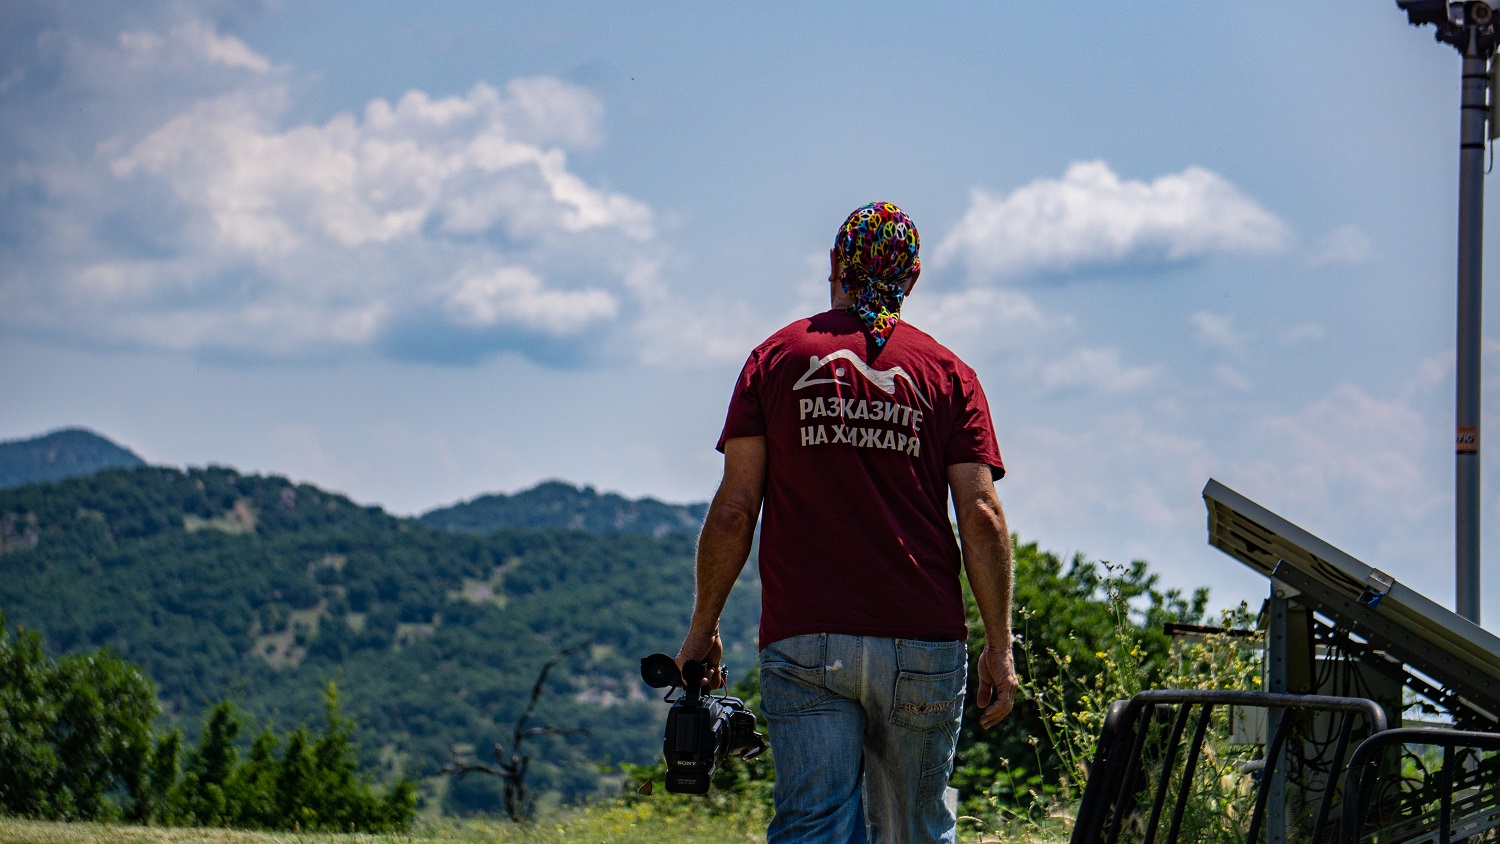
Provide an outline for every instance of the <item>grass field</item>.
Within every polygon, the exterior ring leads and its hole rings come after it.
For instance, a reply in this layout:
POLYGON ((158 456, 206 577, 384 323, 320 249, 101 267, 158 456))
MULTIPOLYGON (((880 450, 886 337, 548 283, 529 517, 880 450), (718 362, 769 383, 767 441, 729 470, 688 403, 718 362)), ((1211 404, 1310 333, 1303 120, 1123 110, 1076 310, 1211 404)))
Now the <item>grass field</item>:
POLYGON ((419 821, 408 834, 386 835, 234 831, 218 829, 190 829, 79 823, 42 822, 0 818, 0 841, 4 844, 189 844, 195 842, 214 844, 393 844, 559 844, 577 842, 623 842, 627 844, 658 844, 662 842, 694 842, 710 839, 728 842, 764 840, 766 818, 758 813, 721 815, 697 814, 660 814, 649 808, 613 807, 564 813, 523 826, 501 821, 419 821))
MULTIPOLYGON (((79 823, 42 822, 0 818, 0 844, 239 844, 470 844, 696 844, 701 841, 740 842, 763 841, 768 817, 761 809, 725 814, 675 812, 663 813, 648 803, 634 806, 612 806, 567 812, 524 825, 495 821, 419 821, 409 834, 387 835, 270 832, 251 832, 216 829, 189 829, 79 823)), ((985 833, 966 822, 960 824, 960 840, 969 844, 1051 844, 1067 840, 1062 833, 1059 837, 985 833)))

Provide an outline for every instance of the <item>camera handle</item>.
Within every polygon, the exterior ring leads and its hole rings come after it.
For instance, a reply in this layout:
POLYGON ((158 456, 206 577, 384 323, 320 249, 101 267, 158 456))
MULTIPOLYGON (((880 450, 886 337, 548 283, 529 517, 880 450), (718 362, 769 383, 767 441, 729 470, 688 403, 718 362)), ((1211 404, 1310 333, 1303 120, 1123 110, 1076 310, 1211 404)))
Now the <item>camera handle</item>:
MULTIPOLYGON (((704 690, 703 681, 707 675, 708 669, 707 664, 701 661, 688 661, 683 665, 682 674, 684 682, 684 693, 689 701, 696 701, 706 696, 713 696, 713 689, 704 690)), ((721 674, 721 684, 718 688, 722 690, 721 698, 728 695, 729 672, 726 666, 721 663, 718 667, 721 674)))
POLYGON ((694 660, 689 660, 683 665, 682 672, 684 694, 689 702, 697 702, 703 695, 703 682, 707 675, 707 666, 705 662, 694 660))
MULTIPOLYGON (((663 701, 673 702, 672 693, 681 688, 687 700, 694 702, 704 697, 703 682, 709 669, 704 661, 687 661, 679 672, 674 658, 664 654, 654 654, 642 659, 642 677, 648 685, 657 688, 667 688, 663 701)), ((720 668, 726 696, 728 681, 728 670, 721 663, 720 668)))

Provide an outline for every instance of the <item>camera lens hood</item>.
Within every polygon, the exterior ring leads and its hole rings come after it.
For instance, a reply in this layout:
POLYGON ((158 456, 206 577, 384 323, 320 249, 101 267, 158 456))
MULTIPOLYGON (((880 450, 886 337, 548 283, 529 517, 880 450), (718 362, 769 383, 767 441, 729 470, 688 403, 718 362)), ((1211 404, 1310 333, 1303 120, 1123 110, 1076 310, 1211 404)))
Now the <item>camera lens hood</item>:
POLYGON ((658 653, 646 657, 641 660, 641 675, 644 682, 652 688, 682 687, 684 685, 682 676, 673 657, 664 654, 658 653))

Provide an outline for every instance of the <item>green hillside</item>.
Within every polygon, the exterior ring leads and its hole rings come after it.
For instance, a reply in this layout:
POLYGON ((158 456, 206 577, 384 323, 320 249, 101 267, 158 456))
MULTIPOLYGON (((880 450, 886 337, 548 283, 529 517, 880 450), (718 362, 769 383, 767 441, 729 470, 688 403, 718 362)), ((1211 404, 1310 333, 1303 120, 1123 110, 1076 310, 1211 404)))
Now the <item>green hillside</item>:
MULTIPOLYGON (((316 717, 323 685, 333 679, 362 729, 370 767, 431 778, 457 743, 487 748, 511 732, 540 666, 562 648, 586 639, 592 646, 555 669, 534 723, 589 730, 588 736, 537 738, 532 746, 534 785, 576 797, 603 787, 597 761, 647 762, 659 753, 663 708, 638 680, 639 657, 676 649, 691 607, 693 533, 686 531, 600 534, 563 529, 504 529, 481 534, 438 529, 277 477, 247 476, 225 468, 181 470, 148 467, 0 491, 0 605, 12 623, 41 631, 56 652, 107 645, 154 677, 169 715, 190 728, 217 699, 234 696, 252 717, 286 726, 316 717)), ((724 620, 731 667, 750 667, 758 590, 751 566, 724 620)), ((470 776, 443 798, 448 809, 495 809, 495 784, 470 776)))
POLYGON ((61 430, 29 439, 0 442, 0 488, 9 488, 37 482, 46 482, 87 475, 106 468, 144 466, 144 461, 134 453, 90 431, 75 428, 61 430))
POLYGON ((487 532, 504 528, 572 528, 597 533, 644 533, 659 537, 670 532, 696 532, 706 513, 707 503, 675 505, 648 498, 631 500, 614 493, 599 494, 593 487, 576 487, 566 482, 553 480, 513 495, 491 494, 423 514, 419 519, 428 526, 463 532, 487 532))

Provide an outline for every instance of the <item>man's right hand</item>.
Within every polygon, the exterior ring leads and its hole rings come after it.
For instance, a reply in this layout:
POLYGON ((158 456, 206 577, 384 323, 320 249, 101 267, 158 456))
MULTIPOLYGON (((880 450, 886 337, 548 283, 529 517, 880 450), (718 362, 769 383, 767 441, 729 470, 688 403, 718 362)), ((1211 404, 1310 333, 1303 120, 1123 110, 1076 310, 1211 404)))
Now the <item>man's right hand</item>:
POLYGON ((676 658, 679 672, 688 661, 702 661, 709 667, 703 684, 709 688, 717 688, 724 684, 724 678, 720 663, 724 649, 718 632, 716 628, 712 633, 699 633, 690 631, 685 638, 676 658))
POLYGON ((991 644, 987 641, 979 657, 977 669, 979 684, 976 703, 983 711, 979 722, 984 729, 990 729, 1008 716, 1013 708, 1015 694, 1019 686, 1009 642, 1003 647, 991 644))

